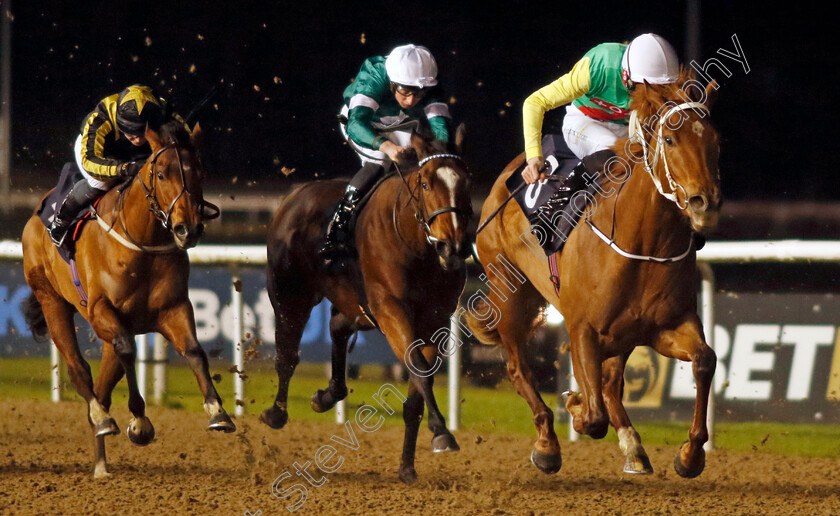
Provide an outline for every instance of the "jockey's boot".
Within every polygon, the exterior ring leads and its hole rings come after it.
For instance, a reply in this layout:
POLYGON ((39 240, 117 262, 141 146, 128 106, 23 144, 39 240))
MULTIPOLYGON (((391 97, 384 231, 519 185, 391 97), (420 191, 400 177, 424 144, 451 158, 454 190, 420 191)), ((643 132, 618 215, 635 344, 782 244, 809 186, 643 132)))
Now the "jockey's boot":
POLYGON ((56 246, 60 246, 66 237, 67 232, 76 216, 92 201, 99 197, 103 191, 90 186, 84 178, 75 184, 68 193, 61 206, 57 211, 48 229, 48 233, 51 239, 56 246))
POLYGON ((341 261, 349 255, 351 250, 349 245, 350 221, 361 197, 360 191, 352 185, 347 185, 344 196, 340 201, 327 228, 324 244, 318 249, 318 254, 324 266, 329 269, 339 269, 341 261))
POLYGON ((553 215, 564 209, 569 203, 573 195, 578 191, 586 187, 584 176, 586 169, 583 163, 580 163, 567 175, 561 179, 557 177, 557 189, 545 203, 527 217, 532 225, 538 225, 541 220, 551 220, 553 215))

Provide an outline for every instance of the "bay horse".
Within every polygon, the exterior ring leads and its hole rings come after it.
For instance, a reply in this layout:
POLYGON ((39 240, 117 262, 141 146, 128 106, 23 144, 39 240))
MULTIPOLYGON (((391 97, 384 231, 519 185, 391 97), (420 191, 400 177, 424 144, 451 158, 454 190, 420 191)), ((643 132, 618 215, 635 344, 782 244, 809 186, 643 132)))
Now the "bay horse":
MULTIPOLYGON (((272 428, 280 429, 288 422, 287 401, 289 383, 298 362, 301 336, 312 309, 325 297, 333 303, 330 327, 332 342, 332 373, 328 388, 314 393, 311 404, 316 413, 328 410, 349 394, 344 378, 348 341, 354 331, 372 329, 377 323, 397 357, 410 365, 409 392, 403 403, 405 435, 398 478, 409 485, 418 478, 414 467, 416 442, 425 404, 428 408, 428 427, 433 433, 432 447, 435 452, 458 451, 458 445, 436 403, 432 389, 433 381, 430 364, 440 363, 438 350, 431 339, 434 331, 449 327, 448 319, 456 307, 467 277, 464 262, 471 249, 467 228, 472 215, 468 175, 460 156, 447 152, 446 145, 412 133, 411 143, 419 160, 419 167, 403 176, 401 172, 386 179, 370 195, 355 224, 355 243, 359 263, 338 274, 322 273, 316 251, 332 212, 346 187, 344 180, 314 181, 295 188, 280 203, 270 225, 267 245, 268 263, 268 292, 276 317, 276 370, 279 382, 275 403, 261 414, 260 419, 272 428)), ((463 142, 463 127, 458 128, 454 147, 459 150, 463 142)))
MULTIPOLYGON (((510 380, 532 410, 538 437, 531 454, 532 463, 545 473, 556 473, 562 465, 560 446, 553 428, 553 414, 537 391, 525 358, 528 335, 546 301, 562 312, 571 340, 573 372, 583 392, 567 394, 566 407, 573 416, 574 431, 596 438, 604 437, 610 423, 616 430, 625 460, 624 472, 652 474, 651 464, 622 404, 625 365, 635 346, 649 346, 664 356, 692 362, 696 386, 696 402, 688 440, 673 461, 677 474, 689 478, 699 475, 705 466, 704 444, 708 439, 706 416, 709 390, 716 363, 715 352, 707 345, 697 311, 696 252, 693 233, 706 233, 717 225, 720 203, 719 138, 708 117, 713 92, 711 84, 704 89, 684 71, 673 85, 638 84, 632 94, 631 138, 619 141, 614 150, 618 156, 609 163, 607 179, 592 198, 557 259, 554 287, 544 253, 534 241, 527 218, 515 203, 509 203, 477 236, 477 250, 488 276, 487 284, 508 289, 491 288, 486 301, 466 312, 468 327, 482 342, 504 345, 508 355, 507 370, 510 380), (500 312, 495 324, 486 324, 480 319, 494 307, 500 312), (516 268, 487 266, 502 258, 516 268), (702 95, 704 103, 691 100, 688 90, 702 95)), ((524 154, 510 163, 496 181, 483 207, 482 220, 495 211, 510 196, 504 182, 524 163, 524 154)))
POLYGON ((145 135, 152 153, 138 174, 126 185, 114 188, 103 196, 96 209, 101 222, 88 221, 76 243, 76 260, 81 291, 75 285, 70 266, 62 259, 37 214, 31 217, 24 228, 22 240, 25 279, 33 291, 25 304, 25 315, 35 337, 42 338, 49 333, 67 365, 71 382, 88 404, 88 419, 93 431, 95 446, 94 478, 108 477, 104 436, 119 434, 119 428, 109 413, 112 390, 125 373, 129 390, 128 407, 133 415, 126 432, 133 444, 146 445, 154 439, 154 426, 145 414, 145 403, 138 390, 135 369, 135 349, 133 335, 157 332, 164 336, 187 361, 195 375, 204 398, 204 407, 210 418, 209 429, 231 432, 235 430, 210 377, 207 358, 196 337, 193 309, 188 296, 189 259, 185 250, 196 245, 204 230, 203 220, 218 216, 218 210, 203 199, 201 182, 205 173, 197 151, 201 141, 201 129, 197 124, 191 134, 179 122, 168 122, 157 132, 147 128, 145 135), (103 343, 100 371, 94 385, 89 365, 80 353, 73 318, 75 311, 84 316, 103 343))

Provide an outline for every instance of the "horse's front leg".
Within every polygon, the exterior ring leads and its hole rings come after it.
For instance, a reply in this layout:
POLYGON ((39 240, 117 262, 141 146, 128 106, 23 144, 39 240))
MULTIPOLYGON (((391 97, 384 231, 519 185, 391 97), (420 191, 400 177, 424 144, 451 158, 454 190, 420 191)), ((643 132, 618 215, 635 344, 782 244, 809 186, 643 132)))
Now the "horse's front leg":
POLYGON ((618 436, 620 449, 625 456, 624 472, 632 474, 653 474, 653 469, 647 454, 642 446, 640 436, 633 426, 623 404, 622 400, 624 389, 624 369, 631 352, 609 358, 603 362, 603 394, 611 424, 615 429, 618 436))
POLYGON ((572 359, 574 376, 582 390, 582 398, 576 393, 571 393, 566 400, 566 407, 573 416, 573 426, 576 432, 588 435, 593 438, 598 439, 605 437, 609 427, 609 421, 602 393, 602 351, 596 332, 591 328, 587 327, 583 329, 570 329, 572 359))
MULTIPOLYGON (((407 365, 410 372, 409 382, 425 402, 429 412, 428 427, 433 432, 432 447, 434 452, 458 451, 459 447, 454 437, 446 427, 445 420, 437 405, 433 392, 433 370, 429 363, 431 357, 435 356, 437 350, 429 345, 421 352, 418 346, 412 346, 416 341, 416 335, 407 310, 403 303, 388 294, 382 294, 377 296, 371 296, 371 306, 394 353, 407 365)), ((399 476, 406 483, 412 483, 417 477, 414 465, 417 432, 416 428, 422 415, 422 405, 417 404, 418 397, 414 395, 404 403, 404 419, 406 423, 406 430, 399 476)))
POLYGON ((215 388, 209 373, 209 366, 206 354, 197 340, 192 306, 188 300, 160 314, 157 331, 169 341, 180 355, 186 359, 196 378, 204 399, 204 409, 210 417, 208 429, 227 432, 234 432, 236 427, 222 406, 222 400, 215 388))
POLYGON ((661 331, 652 347, 662 355, 684 361, 691 361, 696 384, 696 400, 692 423, 689 433, 689 441, 683 444, 674 461, 675 470, 681 477, 694 478, 703 471, 705 464, 705 453, 703 446, 708 440, 708 430, 706 425, 708 398, 716 365, 716 356, 714 351, 706 344, 701 324, 696 314, 691 314, 674 330, 661 331))
POLYGON ((154 438, 154 428, 145 414, 145 402, 140 394, 138 386, 135 367, 136 351, 133 337, 124 327, 120 321, 116 311, 106 300, 101 299, 92 305, 90 315, 92 325, 96 333, 103 341, 103 365, 100 374, 103 383, 98 382, 100 390, 96 394, 110 396, 110 391, 119 379, 119 375, 125 374, 129 390, 129 409, 134 417, 129 423, 127 433, 132 442, 139 445, 146 445, 154 438), (118 372, 118 364, 122 370, 118 372), (110 384, 110 389, 105 387, 110 384))

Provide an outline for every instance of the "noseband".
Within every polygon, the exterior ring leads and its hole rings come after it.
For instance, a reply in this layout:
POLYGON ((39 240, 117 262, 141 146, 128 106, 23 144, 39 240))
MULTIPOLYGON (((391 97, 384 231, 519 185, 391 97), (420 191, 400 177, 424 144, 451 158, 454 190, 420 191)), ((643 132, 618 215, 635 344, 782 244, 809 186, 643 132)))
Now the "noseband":
MULTIPOLYGON (((425 198, 422 194, 422 190, 428 190, 428 186, 422 179, 421 175, 418 172, 417 179, 417 185, 413 191, 409 186, 399 167, 395 163, 395 167, 406 188, 409 193, 411 201, 414 206, 414 216, 424 233, 427 242, 433 246, 440 240, 432 235, 430 226, 438 216, 448 213, 453 213, 467 217, 468 221, 472 216, 472 211, 464 210, 458 208, 454 206, 447 206, 434 210, 427 218, 424 214, 425 210, 425 198), (420 190, 420 195, 415 195, 414 190, 420 190)), ((463 158, 455 154, 442 153, 438 154, 434 154, 420 160, 418 164, 420 168, 433 159, 451 158, 463 162, 463 158)), ((396 218, 394 218, 395 226, 396 229, 396 218)))

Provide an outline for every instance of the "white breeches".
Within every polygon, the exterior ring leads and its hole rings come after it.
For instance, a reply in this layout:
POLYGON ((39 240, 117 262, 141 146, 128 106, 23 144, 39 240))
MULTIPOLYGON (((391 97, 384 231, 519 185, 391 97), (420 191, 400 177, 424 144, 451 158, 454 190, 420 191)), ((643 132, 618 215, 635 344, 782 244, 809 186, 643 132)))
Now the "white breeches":
POLYGON ((566 114, 563 121, 562 132, 569 149, 580 159, 599 151, 611 148, 618 140, 629 136, 628 126, 611 122, 597 120, 585 115, 572 104, 566 107, 566 114))

